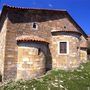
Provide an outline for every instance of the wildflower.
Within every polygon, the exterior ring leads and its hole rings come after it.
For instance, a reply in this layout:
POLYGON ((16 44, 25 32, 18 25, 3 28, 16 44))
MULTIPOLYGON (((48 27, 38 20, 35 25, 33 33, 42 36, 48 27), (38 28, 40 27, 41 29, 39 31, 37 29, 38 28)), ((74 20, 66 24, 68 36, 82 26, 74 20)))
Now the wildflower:
POLYGON ((65 88, 61 85, 60 86, 61 88, 65 88))

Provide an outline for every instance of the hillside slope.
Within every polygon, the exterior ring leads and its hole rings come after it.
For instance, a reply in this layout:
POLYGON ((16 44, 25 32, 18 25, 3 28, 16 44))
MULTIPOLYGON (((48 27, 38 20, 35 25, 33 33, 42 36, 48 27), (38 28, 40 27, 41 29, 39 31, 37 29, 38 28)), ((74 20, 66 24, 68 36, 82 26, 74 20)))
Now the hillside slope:
POLYGON ((6 84, 2 85, 0 88, 0 90, 90 90, 90 62, 88 62, 86 63, 81 65, 77 70, 71 71, 55 70, 53 70, 49 72, 44 76, 38 79, 29 80, 25 81, 21 80, 16 82, 15 81, 11 81, 6 84))

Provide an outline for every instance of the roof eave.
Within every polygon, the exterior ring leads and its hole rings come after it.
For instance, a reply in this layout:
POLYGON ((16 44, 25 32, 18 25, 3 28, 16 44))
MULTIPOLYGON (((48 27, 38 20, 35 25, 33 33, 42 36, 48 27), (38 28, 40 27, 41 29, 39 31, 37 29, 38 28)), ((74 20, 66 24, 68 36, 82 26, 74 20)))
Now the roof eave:
POLYGON ((87 40, 88 36, 84 31, 76 22, 72 17, 66 10, 65 13, 66 11, 66 15, 68 15, 69 19, 80 29, 82 33, 85 37, 87 40))
POLYGON ((42 10, 53 11, 60 12, 64 12, 75 25, 80 29, 82 33, 85 37, 87 40, 88 37, 86 33, 84 31, 76 22, 66 10, 59 10, 55 9, 57 10, 53 9, 55 10, 46 9, 34 8, 27 8, 21 7, 17 7, 6 5, 4 5, 2 10, 0 18, 0 23, 3 16, 3 14, 7 14, 8 10, 8 9, 12 8, 13 9, 21 9, 28 10, 26 9, 38 10, 42 10))
POLYGON ((4 21, 6 17, 7 11, 8 13, 8 8, 7 8, 3 6, 0 16, 0 32, 3 25, 4 21), (3 19, 3 17, 4 17, 4 18, 3 19))

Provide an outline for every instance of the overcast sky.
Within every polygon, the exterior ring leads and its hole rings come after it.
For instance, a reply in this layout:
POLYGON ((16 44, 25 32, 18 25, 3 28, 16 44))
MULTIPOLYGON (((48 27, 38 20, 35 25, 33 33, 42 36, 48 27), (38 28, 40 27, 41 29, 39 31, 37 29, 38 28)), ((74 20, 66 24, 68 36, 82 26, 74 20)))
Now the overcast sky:
POLYGON ((44 8, 59 9, 66 9, 74 19, 83 29, 87 34, 90 34, 90 0, 0 0, 0 10, 2 10, 3 3, 4 4, 5 4, 21 7, 29 7, 40 8, 44 8))

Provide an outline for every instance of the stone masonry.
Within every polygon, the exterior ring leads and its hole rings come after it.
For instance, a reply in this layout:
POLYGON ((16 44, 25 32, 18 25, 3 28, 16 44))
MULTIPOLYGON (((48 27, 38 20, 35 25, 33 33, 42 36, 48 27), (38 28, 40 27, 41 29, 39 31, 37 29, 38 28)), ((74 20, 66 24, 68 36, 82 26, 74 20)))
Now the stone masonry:
POLYGON ((72 69, 78 67, 82 62, 86 62, 87 58, 87 49, 86 47, 82 48, 80 47, 80 43, 81 41, 86 42, 87 40, 86 34, 81 29, 76 23, 72 21, 67 13, 68 12, 62 11, 47 10, 33 9, 27 9, 4 6, 5 9, 6 7, 6 11, 3 10, 3 12, 7 12, 5 16, 6 17, 1 16, 5 19, 1 19, 2 22, 0 22, 1 27, 0 38, 0 68, 2 76, 3 77, 2 80, 16 79, 29 79, 33 78, 38 77, 46 73, 46 71, 47 71, 54 68, 68 70, 68 69, 72 69), (68 43, 68 48, 67 46, 68 52, 67 54, 62 54, 58 53, 59 49, 59 42, 61 42, 63 41, 68 43), (22 36, 29 36, 33 35, 33 36, 34 37, 29 39, 30 38, 23 38, 19 41, 18 42, 16 38, 22 36), (37 29, 34 29, 33 27, 33 23, 36 23, 37 29), (39 38, 35 38, 34 36, 36 36, 39 38), (40 38, 43 38, 41 39, 37 39, 40 38))

